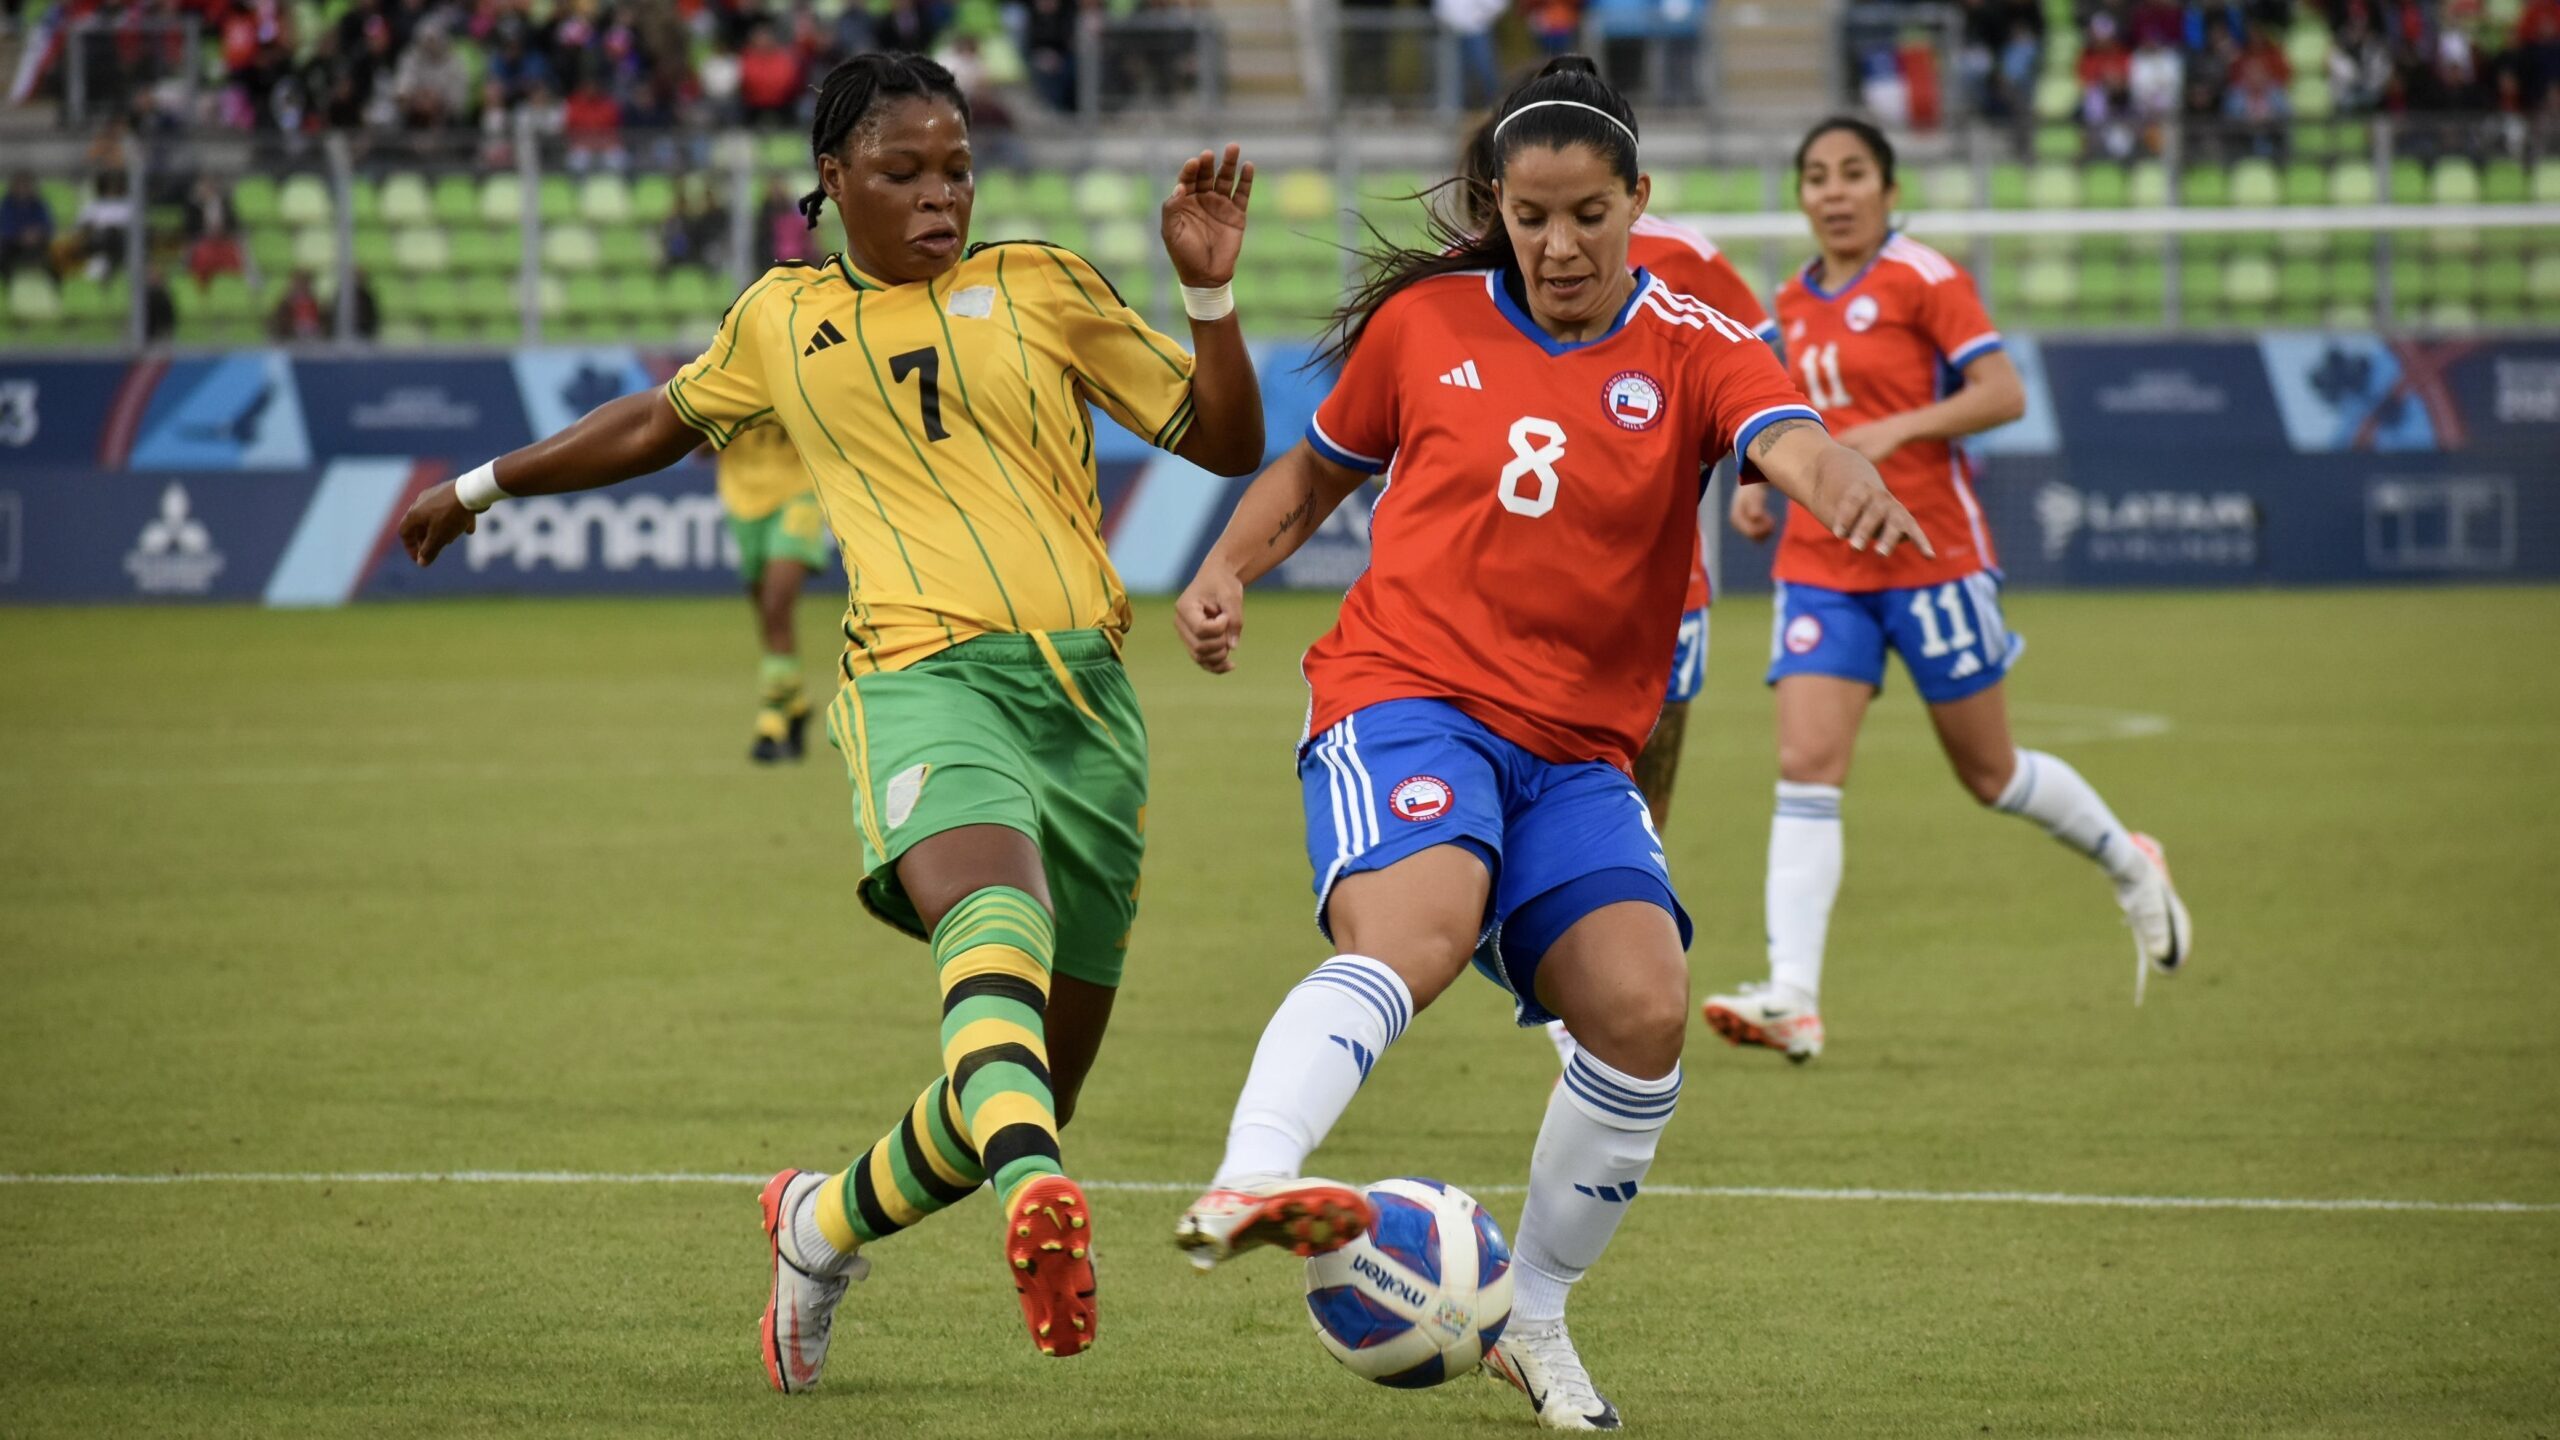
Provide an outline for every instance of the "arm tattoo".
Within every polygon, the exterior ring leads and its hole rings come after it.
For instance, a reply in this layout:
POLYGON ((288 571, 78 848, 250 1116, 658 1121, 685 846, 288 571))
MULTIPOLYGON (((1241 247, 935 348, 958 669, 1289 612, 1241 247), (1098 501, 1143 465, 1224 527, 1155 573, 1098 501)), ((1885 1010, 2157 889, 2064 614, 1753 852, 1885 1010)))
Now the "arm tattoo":
POLYGON ((1788 418, 1776 421, 1763 429, 1750 446, 1749 453, 1754 460, 1765 458, 1779 437, 1804 428, 1823 429, 1817 422, 1801 418, 1788 418))
POLYGON ((1312 498, 1302 497, 1294 508, 1285 514, 1266 541, 1266 548, 1276 545, 1279 540, 1297 528, 1310 512, 1312 498))

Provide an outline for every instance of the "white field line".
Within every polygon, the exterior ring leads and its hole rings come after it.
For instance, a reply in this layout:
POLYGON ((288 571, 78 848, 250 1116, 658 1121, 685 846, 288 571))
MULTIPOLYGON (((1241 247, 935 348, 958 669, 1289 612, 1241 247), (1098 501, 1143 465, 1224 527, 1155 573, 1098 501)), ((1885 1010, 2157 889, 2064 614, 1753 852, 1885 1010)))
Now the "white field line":
MULTIPOLYGON (((1903 1189, 1663 1185, 1646 1185, 1643 1194, 1672 1198, 1999 1205, 2110 1209, 2535 1214, 2560 1213, 2560 1203, 2497 1201, 2459 1202, 2379 1198, 2311 1198, 2116 1195, 2020 1191, 1943 1191, 1903 1189)), ((460 1184, 509 1185, 760 1185, 771 1177, 765 1174, 684 1171, 634 1172, 458 1170, 454 1171, 204 1172, 134 1173, 0 1173, 0 1187, 68 1186, 460 1184)), ((1085 1188, 1107 1192, 1189 1195, 1202 1190, 1201 1182, 1085 1180, 1085 1188)), ((1464 1187, 1479 1195, 1520 1195, 1526 1188, 1517 1184, 1464 1187)))

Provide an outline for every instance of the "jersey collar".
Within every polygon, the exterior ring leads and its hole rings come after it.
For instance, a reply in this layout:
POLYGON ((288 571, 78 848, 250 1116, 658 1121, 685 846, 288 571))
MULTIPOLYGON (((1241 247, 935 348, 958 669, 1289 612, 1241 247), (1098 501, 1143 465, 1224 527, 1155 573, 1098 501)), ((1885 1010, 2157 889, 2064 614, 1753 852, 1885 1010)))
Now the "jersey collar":
POLYGON ((838 252, 829 257, 837 269, 857 291, 882 291, 891 287, 853 268, 845 254, 838 252))
POLYGON ((1560 341, 1545 331, 1512 295, 1504 282, 1505 272, 1499 268, 1486 273, 1488 291, 1500 313, 1524 335, 1539 346, 1550 356, 1559 356, 1602 343, 1612 338, 1626 325, 1644 294, 1653 282, 1648 272, 1639 266, 1632 272, 1635 283, 1629 297, 1606 331, 1586 341, 1560 341))
POLYGON ((1883 242, 1874 256, 1837 290, 1826 292, 1819 283, 1822 261, 1819 255, 1809 261, 1800 278, 1807 292, 1817 299, 1826 302, 1834 300, 1854 289, 1873 270, 1899 235, 1898 230, 1889 228, 1883 242))

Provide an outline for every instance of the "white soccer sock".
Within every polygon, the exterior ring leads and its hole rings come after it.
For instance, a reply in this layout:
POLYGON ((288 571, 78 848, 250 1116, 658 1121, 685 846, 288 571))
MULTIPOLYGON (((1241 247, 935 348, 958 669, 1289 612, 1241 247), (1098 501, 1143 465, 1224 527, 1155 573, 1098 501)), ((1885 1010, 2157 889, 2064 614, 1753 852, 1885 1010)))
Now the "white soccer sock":
POLYGON ((1285 997, 1263 1032, 1233 1115, 1226 1153, 1213 1184, 1223 1186, 1247 1176, 1297 1176, 1306 1158, 1336 1123, 1377 1059, 1409 1024, 1413 1010, 1412 996, 1401 978, 1382 962, 1363 956, 1339 955, 1321 964, 1285 997))
POLYGON ((1844 842, 1840 814, 1842 792, 1839 786, 1782 781, 1777 782, 1765 887, 1765 924, 1772 983, 1787 1000, 1807 1006, 1817 1004, 1829 923, 1844 871, 1844 842))
POLYGON ((1544 1031, 1557 1051, 1560 1063, 1569 1064, 1577 1048, 1577 1043, 1562 1020, 1551 1020, 1544 1026, 1544 1031))
POLYGON ((2148 878, 2148 862, 2130 842, 2126 830, 2092 786, 2066 762, 2043 752, 2017 751, 2013 778, 1995 804, 1999 811, 2035 821, 2055 839, 2094 860, 2121 888, 2148 878))
POLYGON ((1664 1077, 1638 1080, 1578 1050, 1551 1096, 1532 1159, 1529 1188, 1514 1246, 1514 1318, 1528 1322, 1562 1319, 1569 1290, 1603 1254, 1650 1166, 1682 1085, 1678 1066, 1664 1077))

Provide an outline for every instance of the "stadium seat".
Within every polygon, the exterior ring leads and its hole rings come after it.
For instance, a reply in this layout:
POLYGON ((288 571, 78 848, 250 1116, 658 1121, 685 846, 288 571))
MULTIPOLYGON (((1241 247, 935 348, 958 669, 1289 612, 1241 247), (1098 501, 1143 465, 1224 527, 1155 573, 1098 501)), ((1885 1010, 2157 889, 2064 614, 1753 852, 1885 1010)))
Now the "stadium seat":
POLYGON ((2491 258, 2481 264, 2479 274, 2480 295, 2485 306, 2522 308, 2528 297, 2528 279, 2526 263, 2521 256, 2508 255, 2491 258))
POLYGON ((2081 173, 2073 166, 2049 163, 2036 166, 2029 176, 2028 197, 2032 208, 2043 210, 2066 210, 2079 208, 2082 202, 2081 173))
POLYGON ((805 133, 795 133, 787 131, 765 135, 759 144, 757 158, 760 168, 771 170, 789 170, 804 169, 809 162, 808 139, 805 133))
POLYGON ((619 276, 612 284, 612 300, 617 311, 636 320, 654 321, 666 314, 665 294, 653 275, 639 272, 628 272, 619 276))
POLYGON ((2080 158, 2085 148, 2082 133, 2077 126, 2065 123, 2038 125, 2032 137, 2032 152, 2035 160, 2051 162, 2068 162, 2080 158))
POLYGON ((521 179, 511 174, 500 174, 487 177, 480 186, 477 209, 479 221, 492 226, 519 226, 523 223, 521 179))
POLYGON ((7 293, 7 313, 14 322, 31 327, 50 326, 62 319, 63 297, 53 282, 36 269, 22 268, 11 277, 7 293))
POLYGON ((2287 88, 2290 110, 2295 122, 2323 122, 2334 113, 2333 93, 2328 78, 2322 70, 2314 69, 2306 73, 2299 73, 2287 88))
POLYGON ((2519 162, 2503 158, 2490 161, 2483 172, 2480 198, 2486 203, 2501 204, 2526 203, 2530 198, 2530 188, 2527 173, 2519 162))
POLYGON ((559 313, 564 320, 572 323, 611 311, 614 307, 611 290, 603 276, 590 272, 567 275, 563 287, 563 302, 559 313))
POLYGON ((2092 164, 2081 174, 2082 190, 2080 204, 2093 209, 2121 209, 2127 204, 2131 187, 2131 177, 2127 168, 2115 163, 2092 164))
POLYGON ((451 264, 450 244, 443 230, 425 226, 416 226, 396 232, 393 242, 393 262, 400 270, 419 274, 441 272, 451 264))
POLYGON ((626 225, 632 220, 632 202, 629 184, 618 174, 608 172, 589 176, 578 188, 578 211, 580 218, 593 225, 626 225))
POLYGON ((2132 319, 2141 323, 2161 323, 2165 321, 2168 291, 2166 262, 2156 259, 2142 259, 2131 262, 2124 270, 2125 286, 2124 303, 2132 319))
POLYGON ((602 261, 602 247, 594 231, 583 225, 571 223, 551 226, 544 231, 542 242, 543 265, 552 270, 577 273, 592 272, 602 261))
POLYGON ((2479 295, 2481 283, 2481 267, 2469 258, 2460 256, 2439 256, 2431 263, 2429 290, 2432 299, 2471 301, 2479 295))
POLYGON ((2282 202, 2288 205, 2320 205, 2326 200, 2330 184, 2330 175, 2322 166, 2295 161, 2284 168, 2282 184, 2282 202))
POLYGON ((500 272, 510 268, 504 249, 504 232, 481 228, 473 228, 454 232, 450 237, 450 254, 453 268, 466 274, 482 274, 500 272))
POLYGON ((2038 79, 2033 92, 2033 109, 2035 117, 2040 121, 2055 122, 2070 120, 2077 114, 2081 99, 2081 88, 2076 76, 2048 71, 2038 79))
POLYGON ((2128 201, 2137 208, 2163 208, 2171 203, 2168 170, 2159 161, 2142 161, 2130 168, 2128 201))
POLYGON ((253 233, 258 229, 280 223, 280 201, 278 185, 271 177, 251 173, 242 177, 231 188, 231 199, 235 214, 244 232, 253 233))
POLYGON ((632 182, 630 189, 630 219, 641 223, 660 224, 675 212, 676 194, 673 182, 665 176, 649 175, 632 182))
POLYGON ((412 304, 427 320, 431 330, 436 328, 440 320, 461 321, 465 319, 463 287, 457 279, 448 275, 425 276, 416 281, 412 294, 412 304))
POLYGON ((2339 163, 2330 171, 2328 200, 2334 206, 2363 206, 2378 203, 2380 186, 2373 166, 2367 161, 2351 160, 2339 163))
POLYGON ((2222 268, 2221 297, 2233 306, 2248 309, 2262 308, 2275 300, 2280 292, 2280 278, 2273 262, 2263 255, 2250 253, 2233 256, 2222 268))
POLYGON ((2429 190, 2428 173, 2419 161, 2404 158, 2394 161, 2390 169, 2387 191, 2391 204, 2427 204, 2429 190))
POLYGON ((2292 257, 2284 260, 2278 267, 2278 301, 2287 306, 2316 305, 2325 298, 2328 290, 2328 275, 2326 267, 2316 259, 2304 257, 2292 257))
POLYGON ((2230 169, 2229 203, 2235 207, 2250 208, 2268 208, 2283 204, 2282 184, 2274 166, 2264 159, 2249 158, 2236 161, 2230 169))
POLYGON ((323 226, 309 226, 295 232, 292 243, 292 266, 322 273, 335 269, 338 251, 337 238, 332 230, 323 226))
POLYGON ((382 223, 381 216, 379 185, 369 177, 357 176, 349 183, 348 194, 352 220, 359 225, 378 225, 382 223))
POLYGON ((2186 166, 2180 177, 2180 204, 2194 207, 2222 207, 2231 204, 2231 181, 2228 172, 2217 166, 2199 164, 2186 166))
POLYGON ((378 197, 381 217, 384 223, 395 227, 428 223, 432 218, 432 203, 426 183, 422 177, 410 172, 401 172, 387 177, 381 184, 378 197))
POLYGON ((296 225, 326 224, 334 218, 334 207, 327 187, 319 177, 300 173, 288 178, 276 195, 276 218, 285 224, 296 225))
POLYGON ((1721 198, 1709 208, 1726 213, 1760 213, 1770 207, 1765 177, 1758 168, 1726 167, 1715 171, 1693 173, 1693 184, 1701 173, 1715 178, 1710 183, 1721 198))
POLYGON ((628 225, 605 227, 592 233, 596 239, 600 264, 610 272, 654 270, 662 258, 655 234, 628 225))
POLYGON ((271 222, 255 227, 245 227, 245 246, 251 263, 263 273, 281 275, 293 267, 293 233, 271 222))
POLYGON ((1989 172, 1988 199, 1990 208, 2002 210, 2026 209, 2030 203, 2025 169, 2013 163, 1994 163, 1989 172))
POLYGON ((1333 178, 1322 172, 1310 169, 1292 169, 1279 176, 1275 198, 1281 220, 1302 224, 1333 219, 1337 207, 1333 178))
POLYGON ((464 313, 483 323, 516 314, 520 308, 513 279, 496 275, 484 274, 470 277, 463 282, 460 294, 460 304, 464 313))
POLYGON ((2422 323, 2426 329, 2439 332, 2457 332, 2477 328, 2480 322, 2480 314, 2476 305, 2465 299, 2445 299, 2430 304, 2424 312, 2422 323))
POLYGON ((537 207, 540 220, 546 225, 550 225, 575 220, 578 210, 575 189, 567 177, 552 175, 543 178, 539 183, 537 193, 537 207))
POLYGON ((2482 178, 2478 167, 2467 158, 2449 157, 2437 161, 2430 178, 2430 202, 2436 205, 2467 205, 2479 203, 2482 197, 2482 178))
POLYGON ((2424 257, 2403 249, 2394 254, 2389 265, 2391 301, 2395 317, 2411 315, 2432 296, 2432 273, 2424 257))
POLYGON ((979 171, 975 204, 979 209, 1003 213, 1019 212, 1028 204, 1023 195, 1024 186, 1020 173, 1011 169, 991 169, 979 171))
POLYGON ((2560 156, 2545 156, 2536 162, 2531 173, 2531 198, 2534 203, 2545 204, 2560 203, 2560 156))
POLYGON ((2031 308, 2058 308, 2068 306, 2079 297, 2078 277, 2070 262, 2056 258, 2041 258, 2028 262, 2022 281, 2021 294, 2031 308))
POLYGON ((1144 269, 1150 262, 1156 243, 1147 230, 1134 220, 1122 218, 1109 220, 1096 225, 1093 231, 1089 256, 1095 263, 1107 268, 1117 279, 1127 273, 1144 269))
POLYGON ((1025 178, 1020 197, 1022 205, 1035 219, 1043 224, 1073 215, 1072 191, 1065 176, 1054 171, 1042 170, 1033 173, 1025 178))
POLYGON ((1923 189, 1924 205, 1928 208, 1947 210, 1961 210, 1977 208, 1978 196, 1974 171, 1968 166, 1958 162, 1944 162, 1931 167, 1926 173, 1923 189))
POLYGON ((1116 169, 1092 167, 1078 176, 1073 188, 1075 206, 1078 213, 1089 220, 1097 222, 1129 215, 1144 208, 1145 192, 1129 174, 1116 169))
POLYGON ((475 223, 480 219, 480 203, 479 188, 471 177, 464 175, 444 175, 435 180, 431 192, 431 206, 433 217, 438 223, 448 226, 460 226, 475 223))
POLYGON ((217 321, 231 321, 251 317, 256 311, 255 297, 245 277, 235 273, 215 275, 202 288, 203 310, 217 321))
POLYGON ((688 316, 718 312, 726 296, 717 291, 709 276, 698 267, 682 266, 669 271, 664 281, 668 296, 668 306, 672 313, 688 316))

